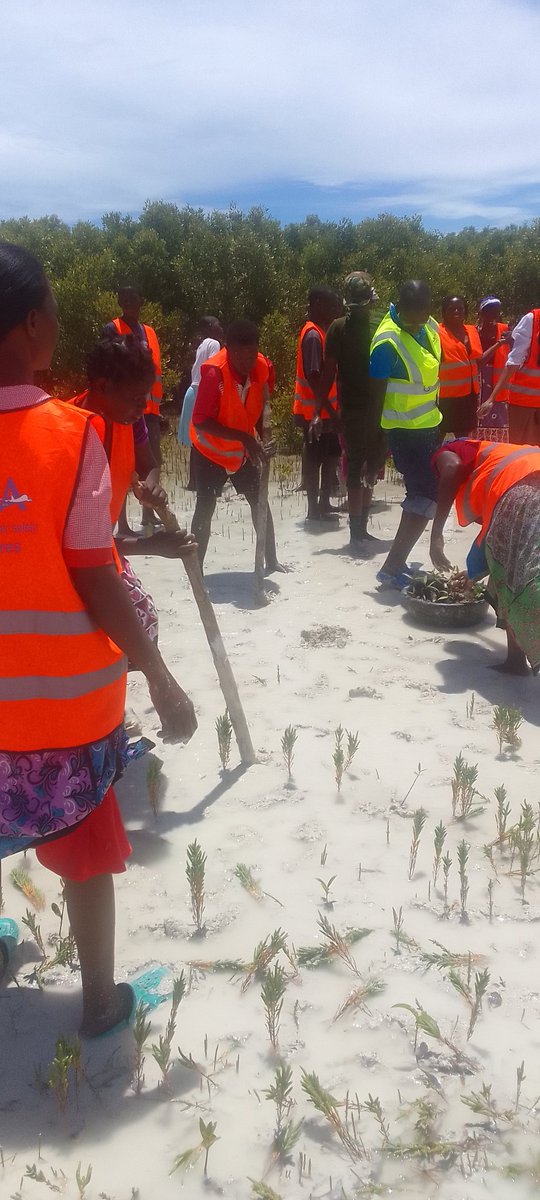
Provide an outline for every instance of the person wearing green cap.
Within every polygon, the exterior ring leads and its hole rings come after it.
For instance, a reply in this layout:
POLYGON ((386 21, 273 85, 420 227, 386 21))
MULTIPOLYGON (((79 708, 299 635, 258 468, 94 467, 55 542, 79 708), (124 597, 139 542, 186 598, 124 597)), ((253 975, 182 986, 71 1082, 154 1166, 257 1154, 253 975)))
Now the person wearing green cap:
POLYGON ((367 527, 373 487, 378 471, 384 462, 385 450, 384 436, 380 428, 379 411, 370 401, 370 309, 377 297, 371 277, 364 271, 357 270, 347 276, 344 286, 345 314, 333 321, 328 330, 324 350, 324 361, 316 394, 317 404, 323 405, 336 378, 337 384, 342 441, 345 449, 351 550, 365 552, 369 543, 377 540, 368 533, 367 527))

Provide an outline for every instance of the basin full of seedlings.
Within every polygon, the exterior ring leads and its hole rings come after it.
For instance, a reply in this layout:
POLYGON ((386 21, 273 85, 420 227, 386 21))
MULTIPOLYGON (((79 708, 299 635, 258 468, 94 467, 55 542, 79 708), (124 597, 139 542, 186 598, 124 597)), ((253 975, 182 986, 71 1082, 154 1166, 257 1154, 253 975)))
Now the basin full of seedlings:
POLYGON ((425 573, 412 577, 410 582, 402 591, 403 605, 412 618, 419 623, 442 628, 447 627, 462 627, 475 625, 485 618, 489 609, 489 604, 484 585, 469 580, 464 572, 455 571, 448 576, 435 572, 425 573))

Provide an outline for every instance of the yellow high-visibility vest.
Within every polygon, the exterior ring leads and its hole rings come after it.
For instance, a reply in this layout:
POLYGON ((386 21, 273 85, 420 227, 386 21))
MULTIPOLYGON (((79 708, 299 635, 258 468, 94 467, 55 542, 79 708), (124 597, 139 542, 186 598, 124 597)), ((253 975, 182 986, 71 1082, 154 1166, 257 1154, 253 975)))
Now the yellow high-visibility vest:
POLYGON ((395 322, 388 313, 379 325, 372 340, 371 349, 385 343, 390 344, 400 357, 406 372, 406 379, 389 378, 381 421, 382 428, 424 429, 437 427, 443 417, 438 406, 439 380, 439 367, 441 355, 441 346, 437 323, 430 317, 425 327, 430 346, 429 350, 421 346, 412 335, 408 333, 395 322))

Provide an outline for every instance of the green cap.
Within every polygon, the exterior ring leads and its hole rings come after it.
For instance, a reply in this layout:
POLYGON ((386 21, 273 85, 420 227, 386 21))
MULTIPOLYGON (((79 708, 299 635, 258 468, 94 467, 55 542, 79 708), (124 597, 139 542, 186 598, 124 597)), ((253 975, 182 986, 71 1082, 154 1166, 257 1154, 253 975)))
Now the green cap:
POLYGON ((358 270, 351 273, 346 277, 344 285, 344 301, 347 306, 367 306, 374 300, 378 298, 374 288, 371 276, 365 271, 358 270))

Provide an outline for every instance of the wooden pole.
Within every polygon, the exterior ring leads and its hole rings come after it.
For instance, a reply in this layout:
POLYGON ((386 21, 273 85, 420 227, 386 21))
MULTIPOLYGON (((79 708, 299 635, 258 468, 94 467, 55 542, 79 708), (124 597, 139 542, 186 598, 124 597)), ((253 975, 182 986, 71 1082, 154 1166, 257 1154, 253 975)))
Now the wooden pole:
MULTIPOLYGON (((213 658, 221 688, 236 738, 242 763, 247 766, 254 764, 257 760, 235 678, 224 645, 213 606, 205 586, 196 551, 194 550, 185 555, 182 559, 193 593, 213 658)), ((180 528, 177 519, 167 506, 156 508, 165 528, 170 531, 176 531, 180 528)))

